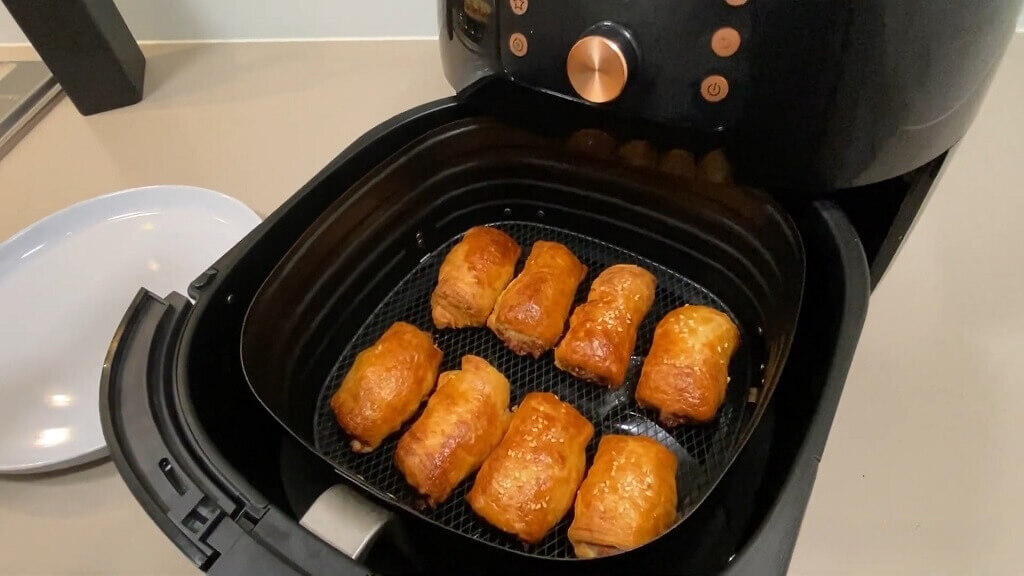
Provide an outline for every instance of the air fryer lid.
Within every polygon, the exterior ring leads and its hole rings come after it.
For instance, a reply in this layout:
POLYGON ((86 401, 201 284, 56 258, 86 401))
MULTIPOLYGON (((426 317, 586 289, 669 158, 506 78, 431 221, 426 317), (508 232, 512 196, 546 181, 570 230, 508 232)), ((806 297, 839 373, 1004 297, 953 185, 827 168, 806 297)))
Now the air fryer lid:
MULTIPOLYGON (((525 246, 539 238, 565 241, 592 269, 576 298, 584 298, 590 281, 605 266, 618 262, 637 262, 655 272, 660 282, 655 308, 641 327, 634 366, 626 385, 615 393, 574 379, 552 367, 550 354, 534 361, 509 355, 486 330, 435 331, 435 338, 446 355, 442 369, 454 369, 463 353, 483 354, 511 379, 514 404, 529 390, 551 390, 590 417, 598 432, 590 449, 591 458, 600 433, 645 433, 663 442, 680 457, 680 519, 690 515, 713 488, 744 444, 764 410, 786 358, 795 327, 803 282, 804 261, 797 233, 788 218, 765 195, 724 187, 696 191, 685 181, 569 155, 560 145, 485 119, 470 119, 445 126, 412 143, 346 192, 308 229, 267 279, 250 306, 242 333, 242 360, 250 386, 269 411, 308 448, 332 464, 347 479, 384 501, 456 532, 511 551, 524 552, 517 540, 493 529, 473 515, 463 497, 470 483, 465 481, 446 503, 434 510, 424 510, 392 464, 396 435, 370 455, 353 455, 325 405, 357 352, 374 341, 394 320, 407 320, 429 329, 429 294, 441 259, 463 231, 473 225, 490 224, 506 229, 525 246), (656 322, 669 310, 688 301, 713 305, 728 311, 740 325, 744 342, 733 363, 727 403, 714 424, 664 430, 633 403, 632 392, 656 322)), ((572 557, 565 533, 567 519, 542 542, 524 553, 549 558, 572 557)))

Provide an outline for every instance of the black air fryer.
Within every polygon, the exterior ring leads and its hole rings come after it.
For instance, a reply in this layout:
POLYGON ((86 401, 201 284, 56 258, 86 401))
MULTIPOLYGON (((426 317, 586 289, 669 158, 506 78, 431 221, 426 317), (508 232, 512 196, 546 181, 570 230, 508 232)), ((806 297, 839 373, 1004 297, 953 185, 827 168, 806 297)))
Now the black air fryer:
POLYGON ((872 292, 893 259, 954 148, 973 120, 1020 13, 1021 1, 827 0, 815 1, 438 0, 444 72, 458 95, 405 112, 361 137, 189 287, 189 297, 139 292, 115 337, 104 369, 101 398, 105 436, 122 477, 155 522, 200 569, 215 574, 510 573, 754 575, 785 574, 872 292), (659 277, 658 304, 640 329, 633 368, 621 393, 604 391, 551 368, 550 354, 535 360, 506 355, 487 330, 433 331, 450 370, 464 353, 486 354, 513 384, 513 403, 527 390, 553 390, 587 416, 599 432, 649 435, 673 450, 680 462, 678 523, 642 547, 604 559, 576 560, 564 532, 572 512, 542 542, 528 547, 485 525, 464 504, 468 480, 434 510, 420 506, 393 466, 394 436, 371 455, 353 455, 325 404, 355 355, 398 319, 429 329, 429 298, 441 259, 463 231, 477 224, 502 228, 525 247, 538 238, 563 241, 591 268, 577 299, 602 267, 619 262, 640 263, 659 277), (663 428, 633 402, 631 393, 658 317, 682 303, 703 303, 728 311, 743 332, 724 406, 710 425, 663 428))

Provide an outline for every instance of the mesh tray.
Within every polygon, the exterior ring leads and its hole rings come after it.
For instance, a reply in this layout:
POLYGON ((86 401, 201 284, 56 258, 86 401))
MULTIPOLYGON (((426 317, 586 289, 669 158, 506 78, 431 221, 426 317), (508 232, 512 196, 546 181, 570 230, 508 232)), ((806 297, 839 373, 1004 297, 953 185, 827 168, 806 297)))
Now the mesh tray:
POLYGON ((576 305, 584 301, 594 278, 606 267, 622 263, 638 264, 652 272, 658 281, 654 305, 639 329, 637 343, 624 386, 614 391, 575 378, 555 367, 551 351, 537 359, 515 355, 488 329, 434 330, 428 302, 442 261, 461 236, 453 238, 427 256, 385 297, 344 349, 319 394, 313 425, 316 449, 345 475, 371 492, 464 535, 515 551, 546 558, 573 558, 573 551, 567 535, 571 512, 538 544, 528 547, 478 518, 465 500, 473 478, 465 480, 445 502, 433 509, 423 507, 421 497, 408 485, 393 463, 397 440, 413 420, 369 454, 355 454, 349 449, 347 436, 337 424, 328 402, 359 352, 374 343, 392 323, 401 320, 432 331, 436 344, 444 353, 441 371, 457 369, 462 355, 473 354, 486 359, 507 377, 511 385, 511 401, 514 406, 530 391, 549 391, 575 406, 595 426, 595 435, 587 449, 589 463, 593 458, 600 435, 613 433, 651 436, 673 451, 680 462, 677 477, 679 521, 685 519, 706 497, 739 450, 743 426, 753 414, 755 405, 747 402, 756 360, 750 357, 749 346, 740 345, 730 365, 731 379, 724 404, 715 422, 704 426, 682 426, 668 431, 655 423, 653 412, 640 409, 634 401, 635 386, 657 322, 671 310, 688 303, 715 307, 729 314, 740 327, 742 341, 749 341, 745 328, 717 297, 683 276, 636 255, 598 240, 545 225, 522 222, 500 222, 491 225, 506 232, 523 247, 519 271, 534 241, 542 239, 566 244, 589 269, 576 295, 576 305))

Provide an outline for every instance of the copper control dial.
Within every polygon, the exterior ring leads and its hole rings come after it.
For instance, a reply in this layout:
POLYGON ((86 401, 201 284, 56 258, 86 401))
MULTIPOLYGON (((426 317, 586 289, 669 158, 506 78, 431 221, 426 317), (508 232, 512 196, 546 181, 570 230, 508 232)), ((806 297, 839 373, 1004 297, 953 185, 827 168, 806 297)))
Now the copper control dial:
POLYGON ((604 23, 591 29, 573 46, 568 55, 566 67, 569 80, 573 88, 583 99, 595 103, 605 103, 613 101, 622 93, 630 77, 630 70, 636 63, 636 51, 628 33, 616 24, 604 23))

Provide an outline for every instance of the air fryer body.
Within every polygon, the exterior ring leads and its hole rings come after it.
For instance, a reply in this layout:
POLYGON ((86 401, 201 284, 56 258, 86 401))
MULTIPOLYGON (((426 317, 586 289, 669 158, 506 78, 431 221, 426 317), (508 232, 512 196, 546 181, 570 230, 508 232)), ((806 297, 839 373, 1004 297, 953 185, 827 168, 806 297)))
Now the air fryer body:
MULTIPOLYGON (((956 144, 970 125, 1010 36, 1021 1, 829 0, 649 0, 439 0, 441 58, 457 96, 403 113, 362 136, 193 284, 189 296, 140 293, 116 334, 105 366, 100 400, 105 435, 116 466, 137 499, 161 529, 200 568, 213 574, 548 573, 656 573, 690 575, 758 576, 785 573, 867 310, 869 295, 898 250, 956 144), (472 539, 439 531, 410 515, 396 514, 372 545, 349 557, 299 523, 316 499, 342 480, 333 469, 296 442, 255 397, 247 383, 239 351, 245 313, 263 283, 306 230, 360 180, 427 133, 481 115, 556 140, 583 129, 602 131, 615 146, 640 139, 662 153, 683 148, 699 155, 722 148, 740 184, 771 193, 797 225, 806 257, 806 278, 793 346, 765 415, 725 477, 690 519, 637 555, 603 564, 584 561, 536 563, 501 554, 472 539), (605 104, 590 104, 576 94, 566 75, 566 56, 582 34, 607 33, 629 42, 630 75, 620 96, 605 104), (739 49, 725 58, 711 50, 711 36, 728 26, 741 37, 739 49), (726 98, 709 103, 700 87, 714 74, 730 84, 726 98)), ((353 224, 370 215, 352 212, 353 224)))
MULTIPOLYGON (((856 231, 837 203, 821 199, 790 211, 806 247, 807 279, 796 334, 773 400, 744 448, 715 489, 687 521, 637 554, 598 561, 539 560, 496 550, 493 546, 440 529, 409 514, 396 514, 373 545, 353 559, 299 524, 319 495, 345 480, 292 436, 257 399, 246 381, 239 349, 245 313, 263 283, 302 234, 358 180, 424 134, 477 115, 476 108, 456 99, 434 103, 392 119, 357 141, 190 286, 193 302, 176 293, 162 298, 142 290, 126 314, 110 348, 101 388, 101 413, 112 458, 131 491, 160 528, 200 568, 212 574, 364 574, 369 573, 620 574, 627 570, 645 574, 760 576, 785 573, 866 312, 870 286, 868 264, 856 231)), ((384 509, 387 502, 370 500, 384 509)))
POLYGON ((612 115, 717 134, 744 181, 763 187, 798 187, 810 190, 846 188, 876 183, 915 170, 953 147, 973 120, 1014 28, 1021 0, 970 1, 888 0, 706 0, 681 2, 674 0, 438 0, 442 58, 447 79, 459 91, 486 79, 500 78, 585 105, 569 83, 565 60, 575 41, 607 22, 628 33, 636 61, 622 94, 610 103, 595 106, 612 115), (728 58, 716 55, 711 46, 713 34, 725 26, 739 32, 740 48, 728 58), (730 91, 722 101, 708 102, 701 94, 701 81, 715 74, 726 79, 730 91), (514 54, 510 41, 517 33, 525 39, 526 53, 514 54))

